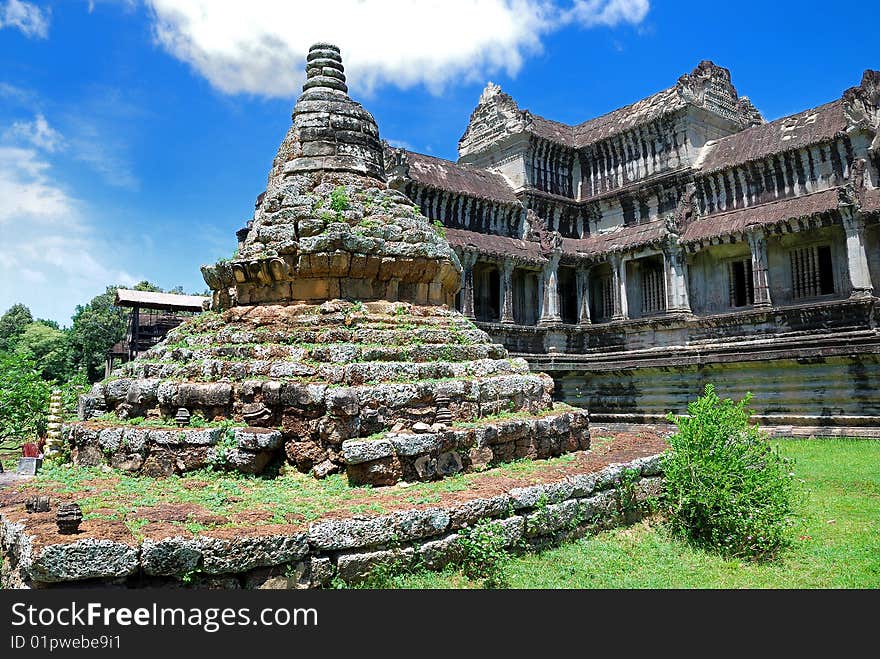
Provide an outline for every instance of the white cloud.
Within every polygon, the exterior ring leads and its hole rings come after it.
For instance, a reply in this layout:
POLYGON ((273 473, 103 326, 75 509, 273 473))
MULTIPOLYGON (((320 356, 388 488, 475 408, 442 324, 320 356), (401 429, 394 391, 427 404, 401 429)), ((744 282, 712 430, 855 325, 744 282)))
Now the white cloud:
POLYGON ((154 38, 167 52, 187 63, 222 92, 287 97, 297 94, 303 81, 303 60, 310 44, 328 40, 341 46, 346 67, 355 90, 369 92, 381 83, 406 87, 423 84, 436 93, 452 82, 476 80, 500 71, 515 76, 527 55, 541 51, 541 36, 573 22, 588 26, 641 22, 649 8, 649 0, 580 0, 562 5, 546 0, 408 0, 397 2, 354 0, 328 0, 306 3, 263 0, 219 4, 204 0, 144 0, 152 10, 154 38))
POLYGON ((72 199, 48 177, 49 164, 40 158, 39 154, 33 149, 0 146, 0 226, 3 226, 4 242, 14 231, 7 226, 15 219, 22 219, 31 224, 35 222, 39 224, 54 223, 60 221, 70 221, 75 215, 76 202, 72 199))
POLYGON ((575 0, 574 5, 566 18, 587 27, 598 25, 612 26, 622 23, 639 24, 644 20, 650 8, 650 0, 575 0))
POLYGON ((18 28, 26 37, 48 38, 50 10, 42 10, 34 4, 20 0, 8 0, 0 6, 0 29, 7 27, 18 28))
POLYGON ((5 139, 13 141, 23 141, 46 151, 53 152, 61 148, 65 144, 61 134, 49 125, 47 120, 42 114, 38 113, 33 121, 16 121, 4 134, 5 139))
POLYGON ((96 230, 85 221, 85 205, 68 194, 60 183, 51 176, 51 165, 34 149, 0 145, 0 313, 18 301, 26 304, 36 316, 53 319, 67 325, 76 304, 84 303, 113 283, 133 284, 141 279, 109 264, 112 252, 96 230))

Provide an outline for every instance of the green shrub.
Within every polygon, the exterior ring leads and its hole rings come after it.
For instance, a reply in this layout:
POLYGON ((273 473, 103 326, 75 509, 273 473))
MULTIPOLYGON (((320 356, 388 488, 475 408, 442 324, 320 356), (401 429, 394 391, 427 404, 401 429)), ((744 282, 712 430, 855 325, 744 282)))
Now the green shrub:
POLYGON ((25 355, 0 352, 0 450, 17 450, 24 442, 35 441, 46 433, 49 400, 51 391, 51 385, 42 379, 38 365, 31 359, 25 355))
POLYGON ((338 213, 349 209, 350 202, 344 186, 337 186, 331 193, 331 209, 338 213))
POLYGON ((484 519, 472 527, 463 529, 460 533, 457 541, 458 549, 457 563, 466 577, 472 580, 482 580, 484 588, 503 588, 508 585, 507 570, 511 557, 506 547, 506 540, 491 521, 484 519))
POLYGON ((725 555, 760 559, 769 557, 785 544, 792 517, 795 479, 788 461, 771 448, 765 434, 755 425, 749 425, 751 393, 738 402, 718 397, 712 385, 707 385, 703 396, 688 405, 689 417, 668 415, 669 420, 676 424, 678 431, 669 440, 670 448, 663 459, 666 482, 666 506, 673 531, 702 546, 714 549, 725 555))

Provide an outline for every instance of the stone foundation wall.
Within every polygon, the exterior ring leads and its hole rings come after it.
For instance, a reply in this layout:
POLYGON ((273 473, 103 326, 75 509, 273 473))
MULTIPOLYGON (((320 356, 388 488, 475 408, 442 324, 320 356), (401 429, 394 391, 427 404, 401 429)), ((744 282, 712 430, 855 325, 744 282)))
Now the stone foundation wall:
POLYGON ((403 479, 410 482, 447 476, 476 467, 485 467, 523 458, 532 459, 544 459, 579 450, 587 450, 590 445, 589 418, 586 411, 574 411, 537 418, 514 418, 472 428, 441 430, 437 432, 413 433, 409 432, 389 433, 380 439, 348 440, 342 443, 343 458, 346 464, 346 473, 351 484, 391 485, 403 479))
POLYGON ((765 426, 811 426, 821 434, 822 428, 880 426, 880 355, 867 354, 862 356, 821 358, 813 360, 784 359, 644 368, 594 371, 588 370, 556 373, 558 395, 570 404, 588 406, 593 420, 600 423, 653 423, 664 420, 667 412, 686 413, 688 403, 701 395, 706 384, 713 383, 721 396, 739 399, 751 392, 754 397, 755 420, 765 426))
POLYGON ((62 432, 64 440, 69 442, 74 464, 85 466, 109 465, 115 468, 152 477, 169 476, 212 466, 258 475, 278 455, 283 443, 282 433, 278 430, 251 427, 165 428, 130 426, 105 426, 100 423, 83 422, 66 425, 62 432))
POLYGON ((226 588, 310 588, 330 585, 334 577, 356 583, 384 562, 413 560, 430 569, 441 569, 455 558, 460 531, 488 518, 509 547, 541 547, 549 542, 637 521, 646 498, 661 495, 663 486, 659 454, 609 466, 595 473, 574 475, 554 482, 513 489, 495 497, 473 499, 449 508, 438 507, 404 510, 372 518, 330 519, 313 522, 307 530, 289 534, 245 535, 230 540, 203 536, 148 539, 135 543, 90 539, 37 547, 23 525, 3 520, 0 524, 0 547, 4 553, 3 588, 103 585, 226 588))
POLYGON ((483 329, 515 355, 526 358, 531 368, 548 373, 555 380, 555 399, 590 409, 591 420, 600 423, 654 423, 663 420, 668 412, 685 413, 688 402, 700 395, 707 383, 713 383, 721 396, 739 398, 751 391, 757 420, 764 425, 828 428, 880 426, 880 335, 876 332, 877 298, 869 298, 697 317, 681 314, 579 327, 570 325, 527 327, 480 324, 483 329))

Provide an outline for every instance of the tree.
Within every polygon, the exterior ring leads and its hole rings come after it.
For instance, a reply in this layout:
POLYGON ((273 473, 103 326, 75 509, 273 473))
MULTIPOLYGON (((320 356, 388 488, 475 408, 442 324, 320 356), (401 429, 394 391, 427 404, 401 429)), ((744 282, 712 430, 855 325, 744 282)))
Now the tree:
POLYGON ((14 352, 19 355, 29 359, 35 363, 39 369, 43 378, 47 380, 63 383, 73 375, 73 357, 68 338, 68 333, 52 327, 38 321, 29 324, 19 336, 16 342, 14 352))
POLYGON ((32 440, 45 433, 51 387, 41 376, 37 365, 30 359, 23 355, 0 352, 0 448, 6 449, 17 448, 24 442, 32 440))
POLYGON ((17 339, 27 326, 33 322, 33 317, 28 307, 20 303, 18 303, 9 308, 0 319, 0 350, 12 350, 17 339))
POLYGON ((124 338, 127 326, 128 310, 114 306, 117 286, 108 286, 105 292, 95 297, 86 305, 78 305, 72 319, 72 326, 70 332, 70 344, 73 350, 75 365, 85 370, 90 381, 94 382, 102 377, 107 351, 117 342, 124 338))

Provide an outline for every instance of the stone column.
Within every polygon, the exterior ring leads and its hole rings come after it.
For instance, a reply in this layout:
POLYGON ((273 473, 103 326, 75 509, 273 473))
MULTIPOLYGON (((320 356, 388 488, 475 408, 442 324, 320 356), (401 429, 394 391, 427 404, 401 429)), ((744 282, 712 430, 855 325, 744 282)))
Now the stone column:
POLYGON ((576 281, 578 301, 578 325, 591 325, 589 289, 589 270, 585 267, 577 268, 576 275, 576 281))
POLYGON ((864 236, 864 222, 860 212, 841 209, 841 212, 846 239, 848 270, 851 286, 851 298, 869 297, 873 295, 873 287, 868 264, 864 236))
POLYGON ((747 234, 748 241, 751 249, 753 279, 754 307, 768 307, 772 306, 769 283, 768 271, 767 240, 763 231, 759 230, 747 234))
POLYGON ((468 251, 464 251, 461 258, 462 270, 462 312, 468 319, 475 319, 474 308, 474 275, 473 271, 477 256, 475 252, 468 251))
POLYGON ((562 321, 559 308, 558 281, 558 267, 561 254, 552 254, 544 267, 542 311, 538 324, 547 324, 558 323, 562 321))
POLYGON ((514 269, 514 264, 511 259, 507 258, 503 261, 501 273, 501 323, 506 324, 515 324, 513 308, 513 299, 512 276, 514 269))
POLYGON ((628 305, 626 289, 626 269, 625 262, 621 254, 612 254, 609 260, 611 266, 612 274, 613 310, 612 321, 617 320, 624 320, 628 318, 628 305))
POLYGON ((663 245, 666 297, 666 313, 690 313, 687 273, 687 266, 684 252, 681 246, 676 242, 669 242, 663 245))

